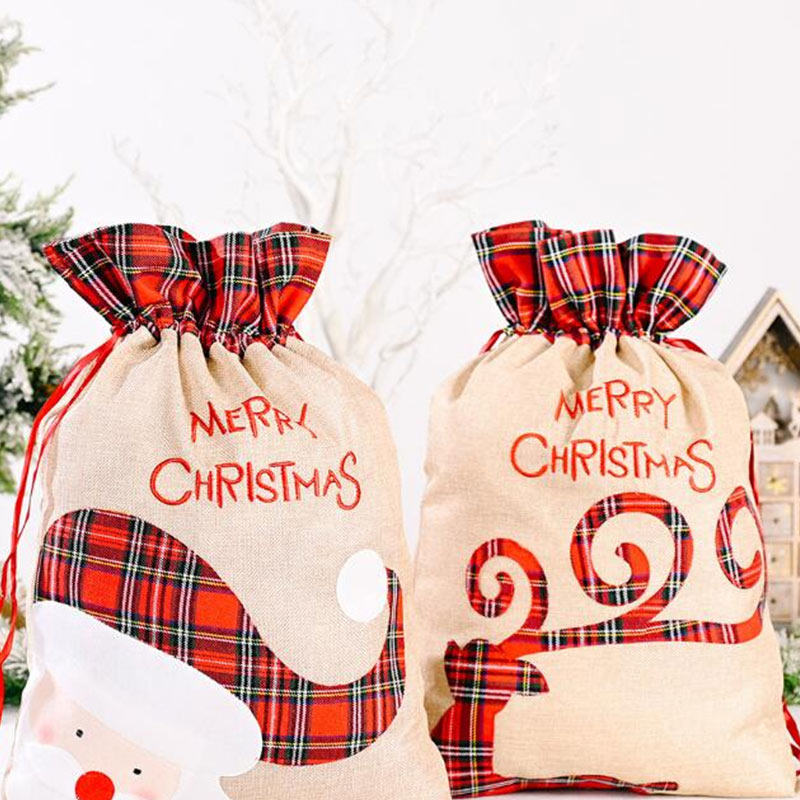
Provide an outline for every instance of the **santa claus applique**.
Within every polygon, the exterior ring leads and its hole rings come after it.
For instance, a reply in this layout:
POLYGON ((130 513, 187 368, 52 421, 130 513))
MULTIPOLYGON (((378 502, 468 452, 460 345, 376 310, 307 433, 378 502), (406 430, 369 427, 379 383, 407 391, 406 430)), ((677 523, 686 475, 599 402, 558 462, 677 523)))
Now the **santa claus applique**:
MULTIPOLYGON (((373 669, 349 685, 321 686, 291 671, 265 644, 237 596, 204 560, 168 533, 140 519, 117 512, 85 509, 64 515, 49 527, 43 542, 29 622, 31 634, 31 674, 5 786, 5 800, 227 800, 220 779, 246 774, 261 760, 290 767, 332 762, 353 756, 373 743, 394 720, 404 696, 405 674, 401 592, 395 574, 382 566, 384 601, 389 607, 386 643, 373 669)), ((340 599, 353 567, 352 558, 341 568, 340 599)))
POLYGON ((261 750, 261 731, 250 709, 222 686, 195 669, 149 645, 121 633, 80 610, 56 602, 46 601, 33 604, 30 621, 33 636, 31 696, 22 719, 12 768, 6 782, 6 800, 200 800, 225 800, 219 777, 242 774, 258 762, 261 750))

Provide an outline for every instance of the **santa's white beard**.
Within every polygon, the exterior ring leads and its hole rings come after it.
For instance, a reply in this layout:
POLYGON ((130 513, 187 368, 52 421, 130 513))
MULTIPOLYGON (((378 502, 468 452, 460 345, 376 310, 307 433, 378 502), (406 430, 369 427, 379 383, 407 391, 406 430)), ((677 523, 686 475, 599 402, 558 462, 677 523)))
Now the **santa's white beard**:
MULTIPOLYGON (((74 800, 76 783, 84 771, 72 755, 60 748, 33 742, 18 745, 15 751, 11 769, 7 776, 5 786, 6 800, 74 800)), ((141 800, 134 795, 115 793, 114 800, 141 800)))

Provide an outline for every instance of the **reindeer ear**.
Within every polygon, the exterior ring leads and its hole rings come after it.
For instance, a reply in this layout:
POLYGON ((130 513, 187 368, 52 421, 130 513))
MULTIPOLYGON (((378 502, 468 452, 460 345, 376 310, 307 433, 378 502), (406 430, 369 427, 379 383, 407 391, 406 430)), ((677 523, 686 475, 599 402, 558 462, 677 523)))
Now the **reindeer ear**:
POLYGON ((531 663, 519 659, 517 662, 519 674, 518 678, 520 687, 519 694, 523 696, 535 696, 549 691, 549 686, 542 672, 531 663))

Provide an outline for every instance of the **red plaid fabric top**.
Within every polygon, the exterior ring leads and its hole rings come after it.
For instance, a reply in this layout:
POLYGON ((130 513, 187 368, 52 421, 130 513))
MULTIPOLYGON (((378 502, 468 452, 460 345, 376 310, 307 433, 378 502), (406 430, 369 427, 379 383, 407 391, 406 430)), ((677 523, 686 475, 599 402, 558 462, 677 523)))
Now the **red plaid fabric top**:
POLYGON ((327 254, 331 237, 312 228, 290 223, 281 223, 254 233, 228 233, 208 241, 198 241, 178 227, 143 224, 130 224, 101 228, 85 235, 48 245, 44 252, 50 262, 75 291, 115 326, 129 332, 144 325, 158 338, 162 329, 171 328, 198 336, 206 349, 215 341, 240 355, 251 342, 259 340, 269 345, 283 343, 293 331, 293 322, 314 290, 327 254))
POLYGON ((610 230, 574 232, 550 228, 542 221, 526 221, 488 229, 473 236, 479 260, 494 297, 510 326, 509 332, 540 333, 550 336, 566 335, 581 343, 597 343, 608 332, 661 339, 696 314, 706 301, 726 269, 707 248, 685 237, 653 233, 641 234, 618 244, 610 230))

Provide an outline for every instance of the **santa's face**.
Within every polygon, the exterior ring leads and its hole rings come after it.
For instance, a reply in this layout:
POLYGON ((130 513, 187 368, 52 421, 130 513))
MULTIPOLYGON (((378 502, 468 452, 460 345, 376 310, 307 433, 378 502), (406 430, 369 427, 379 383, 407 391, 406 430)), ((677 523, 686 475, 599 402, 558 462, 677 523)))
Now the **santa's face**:
POLYGON ((133 744, 73 702, 61 692, 49 676, 45 675, 33 689, 33 695, 29 698, 31 713, 19 742, 7 789, 9 800, 15 800, 15 781, 19 787, 19 800, 47 799, 80 800, 172 800, 177 794, 181 777, 180 768, 133 744))

